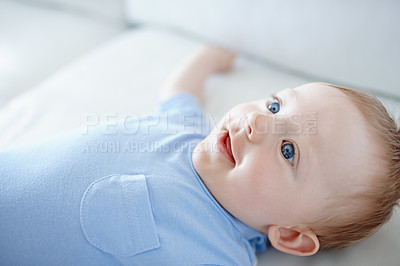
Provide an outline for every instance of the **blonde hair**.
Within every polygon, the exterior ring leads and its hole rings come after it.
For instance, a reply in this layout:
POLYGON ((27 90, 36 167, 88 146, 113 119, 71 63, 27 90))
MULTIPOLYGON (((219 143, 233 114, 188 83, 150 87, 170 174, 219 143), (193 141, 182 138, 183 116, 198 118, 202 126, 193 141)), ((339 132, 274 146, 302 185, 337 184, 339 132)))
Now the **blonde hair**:
MULTIPOLYGON (((336 88, 346 95, 355 105, 359 109, 366 120, 370 129, 370 133, 382 148, 379 155, 378 161, 383 161, 385 164, 380 164, 379 171, 375 171, 371 174, 374 181, 366 192, 361 195, 353 195, 350 200, 354 203, 352 209, 348 208, 339 209, 342 213, 332 214, 332 213, 318 221, 319 226, 311 226, 317 235, 320 242, 320 249, 332 248, 339 249, 344 248, 361 241, 369 237, 373 234, 385 223, 390 219, 395 206, 399 206, 398 201, 400 197, 400 134, 398 126, 395 121, 388 113, 386 109, 379 100, 375 97, 359 91, 334 85, 324 83, 324 85, 336 88)), ((335 209, 331 211, 335 213, 335 209)))

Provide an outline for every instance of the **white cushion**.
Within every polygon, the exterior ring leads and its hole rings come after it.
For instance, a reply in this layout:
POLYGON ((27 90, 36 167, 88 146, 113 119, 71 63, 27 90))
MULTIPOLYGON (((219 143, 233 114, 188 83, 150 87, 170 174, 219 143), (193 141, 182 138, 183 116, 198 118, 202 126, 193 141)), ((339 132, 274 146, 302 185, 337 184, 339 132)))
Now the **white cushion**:
POLYGON ((231 48, 243 51, 289 70, 304 74, 314 80, 330 81, 344 85, 363 87, 371 90, 400 96, 400 77, 398 73, 400 66, 400 15, 400 2, 388 0, 321 1, 317 0, 293 1, 267 0, 262 1, 230 0, 206 0, 196 1, 172 0, 168 1, 158 0, 127 0, 125 10, 129 20, 133 23, 144 23, 160 25, 185 32, 211 42, 215 42, 231 48))

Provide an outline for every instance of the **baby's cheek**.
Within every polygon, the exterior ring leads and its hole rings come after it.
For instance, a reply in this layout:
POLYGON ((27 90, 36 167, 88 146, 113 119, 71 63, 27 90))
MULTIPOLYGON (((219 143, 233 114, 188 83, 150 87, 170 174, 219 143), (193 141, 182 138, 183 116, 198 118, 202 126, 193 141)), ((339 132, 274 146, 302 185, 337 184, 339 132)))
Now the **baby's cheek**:
POLYGON ((268 180, 268 175, 257 173, 259 172, 254 172, 249 174, 248 178, 250 179, 248 183, 249 197, 253 200, 253 204, 255 201, 260 202, 264 202, 270 199, 272 193, 275 189, 276 185, 274 184, 273 180, 268 180))

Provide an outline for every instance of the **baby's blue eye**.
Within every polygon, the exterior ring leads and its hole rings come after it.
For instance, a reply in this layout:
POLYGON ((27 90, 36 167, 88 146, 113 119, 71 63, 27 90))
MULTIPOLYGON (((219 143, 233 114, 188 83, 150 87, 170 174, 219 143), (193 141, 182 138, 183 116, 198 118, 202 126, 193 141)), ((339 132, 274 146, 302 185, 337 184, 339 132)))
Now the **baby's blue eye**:
POLYGON ((292 164, 293 164, 293 160, 295 153, 295 149, 292 143, 288 142, 284 142, 281 147, 281 151, 283 156, 292 164))
POLYGON ((275 102, 271 102, 268 106, 268 109, 274 114, 278 113, 280 109, 280 105, 279 102, 273 101, 275 102))

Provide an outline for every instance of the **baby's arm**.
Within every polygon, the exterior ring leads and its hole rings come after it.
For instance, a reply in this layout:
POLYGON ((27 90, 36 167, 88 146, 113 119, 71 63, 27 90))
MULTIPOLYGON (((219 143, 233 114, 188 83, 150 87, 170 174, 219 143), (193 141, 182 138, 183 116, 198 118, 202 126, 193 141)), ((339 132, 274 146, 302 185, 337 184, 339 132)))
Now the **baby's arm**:
POLYGON ((162 88, 160 96, 160 100, 163 101, 180 92, 188 92, 194 95, 203 103, 203 89, 206 79, 211 75, 215 73, 226 72, 231 68, 235 57, 235 53, 212 46, 203 46, 187 57, 173 72, 162 88))

